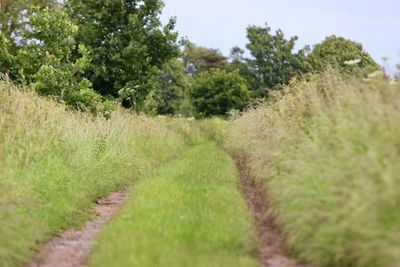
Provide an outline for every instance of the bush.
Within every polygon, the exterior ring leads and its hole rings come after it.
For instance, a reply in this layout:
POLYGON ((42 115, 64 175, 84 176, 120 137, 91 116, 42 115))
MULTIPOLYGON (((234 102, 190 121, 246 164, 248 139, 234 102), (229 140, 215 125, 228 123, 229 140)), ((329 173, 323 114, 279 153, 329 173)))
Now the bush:
POLYGON ((242 110, 248 102, 250 98, 246 82, 240 75, 238 71, 230 72, 224 70, 214 69, 210 71, 201 73, 195 80, 191 90, 191 99, 198 116, 208 117, 214 115, 226 115, 230 110, 235 109, 242 110))

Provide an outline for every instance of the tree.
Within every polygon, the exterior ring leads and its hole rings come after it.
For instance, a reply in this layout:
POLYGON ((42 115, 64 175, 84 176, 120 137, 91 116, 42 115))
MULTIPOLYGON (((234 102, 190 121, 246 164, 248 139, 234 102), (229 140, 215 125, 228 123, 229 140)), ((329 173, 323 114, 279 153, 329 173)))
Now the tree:
POLYGON ((70 15, 79 27, 77 41, 84 44, 88 49, 92 57, 91 66, 85 76, 93 83, 94 89, 104 95, 120 96, 127 100, 137 111, 141 108, 147 95, 154 89, 156 79, 159 71, 165 63, 179 54, 179 46, 176 41, 178 35, 174 30, 175 20, 171 19, 164 27, 159 18, 163 5, 162 0, 109 0, 105 1, 91 0, 66 0, 66 6, 70 15))
POLYGON ((230 52, 230 59, 233 61, 243 61, 245 60, 244 53, 245 55, 245 50, 237 46, 236 46, 232 48, 230 52))
POLYGON ((75 42, 75 37, 79 28, 69 20, 67 14, 61 10, 51 11, 47 8, 43 9, 35 8, 29 20, 29 27, 23 31, 21 36, 27 44, 19 49, 17 53, 18 69, 16 76, 19 81, 33 86, 40 95, 52 96, 57 99, 65 102, 76 109, 96 111, 97 104, 100 100, 100 96, 95 93, 91 88, 91 83, 86 79, 82 77, 86 68, 90 62, 89 54, 86 48, 82 45, 77 46, 75 42), (80 56, 72 61, 73 55, 75 49, 80 56))
POLYGON ((282 31, 278 29, 275 34, 271 34, 271 28, 266 25, 265 27, 251 26, 247 28, 247 36, 250 43, 246 46, 249 50, 253 58, 250 63, 254 69, 264 86, 264 93, 269 88, 275 88, 288 83, 291 78, 306 71, 307 67, 304 54, 306 50, 301 50, 297 53, 294 52, 294 48, 298 37, 291 37, 290 39, 286 39, 282 31))
POLYGON ((213 69, 213 70, 199 74, 194 83, 191 89, 191 97, 192 103, 198 115, 208 117, 214 115, 225 115, 232 109, 242 110, 248 102, 250 98, 248 89, 246 85, 246 81, 241 77, 238 71, 232 72, 228 72, 225 70, 213 69))
POLYGON ((310 62, 314 71, 320 72, 325 70, 330 67, 336 68, 342 73, 351 74, 360 71, 369 73, 379 68, 379 66, 368 53, 364 51, 361 44, 341 37, 338 37, 334 36, 327 37, 322 43, 315 45, 309 56, 310 62))
POLYGON ((203 72, 209 71, 212 69, 226 69, 228 65, 227 59, 219 50, 215 49, 198 46, 191 42, 186 40, 184 49, 183 54, 183 59, 186 71, 190 76, 195 76, 203 72))
POLYGON ((157 88, 155 92, 159 100, 157 111, 158 114, 166 115, 169 114, 176 114, 180 112, 180 108, 182 103, 188 96, 187 90, 189 86, 189 77, 186 76, 184 68, 183 61, 179 59, 172 59, 164 65, 162 70, 159 75, 158 84, 157 88))
POLYGON ((249 59, 244 56, 245 52, 244 50, 238 47, 231 48, 231 53, 230 57, 231 61, 228 68, 229 71, 238 71, 241 76, 246 80, 248 89, 250 90, 252 99, 263 96, 265 92, 262 80, 259 77, 256 70, 252 67, 253 65, 249 59))
POLYGON ((2 32, 0 32, 0 74, 7 74, 15 72, 15 57, 9 52, 10 46, 10 41, 6 38, 2 32))
POLYGON ((22 32, 26 26, 29 21, 29 17, 34 13, 34 7, 38 7, 42 8, 47 7, 55 7, 57 3, 57 0, 33 0, 29 1, 23 0, 0 0, 0 29, 2 33, 6 39, 10 40, 10 45, 12 50, 16 49, 17 42, 22 40, 20 40, 22 32))

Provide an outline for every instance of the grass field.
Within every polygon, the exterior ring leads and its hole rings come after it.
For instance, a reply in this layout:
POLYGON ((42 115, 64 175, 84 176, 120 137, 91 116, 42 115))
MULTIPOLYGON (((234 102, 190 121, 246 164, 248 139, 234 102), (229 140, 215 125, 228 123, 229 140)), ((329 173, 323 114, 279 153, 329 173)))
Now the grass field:
POLYGON ((357 80, 343 80, 332 74, 326 74, 325 76, 312 78, 310 82, 295 83, 266 103, 248 112, 233 122, 226 143, 233 153, 245 156, 253 174, 269 196, 272 208, 292 250, 301 259, 313 262, 318 266, 336 267, 396 267, 400 266, 400 114, 400 88, 379 80, 367 84, 357 80))
POLYGON ((95 118, 88 114, 69 112, 64 106, 37 96, 31 92, 23 92, 7 82, 0 82, 0 255, 0 266, 17 266, 30 257, 33 249, 45 240, 59 231, 81 223, 91 215, 92 204, 97 197, 103 196, 120 187, 128 185, 139 179, 152 169, 167 161, 174 159, 186 149, 183 138, 168 128, 166 119, 155 119, 135 115, 118 110, 110 121, 99 117, 95 118))
POLYGON ((207 142, 193 147, 178 160, 158 169, 135 187, 130 201, 104 231, 95 250, 90 266, 138 266, 142 267, 151 266, 219 266, 259 266, 254 256, 256 245, 253 235, 252 226, 246 204, 238 188, 238 174, 232 161, 227 154, 218 148, 215 144, 207 142))

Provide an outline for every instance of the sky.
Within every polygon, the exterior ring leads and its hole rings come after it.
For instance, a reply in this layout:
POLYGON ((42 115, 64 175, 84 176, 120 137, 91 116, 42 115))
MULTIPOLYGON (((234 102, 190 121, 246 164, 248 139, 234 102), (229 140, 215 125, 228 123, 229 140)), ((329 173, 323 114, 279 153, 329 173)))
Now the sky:
POLYGON ((378 1, 366 0, 164 0, 165 6, 162 17, 165 23, 170 17, 177 16, 177 29, 182 37, 187 37, 193 42, 199 45, 219 49, 227 56, 231 48, 237 46, 244 48, 247 42, 246 35, 246 28, 250 25, 264 26, 266 22, 273 30, 282 29, 287 37, 298 35, 298 48, 308 45, 313 45, 320 42, 327 36, 334 35, 341 36, 362 43, 366 51, 370 53, 378 63, 382 63, 381 57, 386 56, 390 57, 387 67, 393 70, 395 65, 400 62, 400 0, 382 0, 378 1))

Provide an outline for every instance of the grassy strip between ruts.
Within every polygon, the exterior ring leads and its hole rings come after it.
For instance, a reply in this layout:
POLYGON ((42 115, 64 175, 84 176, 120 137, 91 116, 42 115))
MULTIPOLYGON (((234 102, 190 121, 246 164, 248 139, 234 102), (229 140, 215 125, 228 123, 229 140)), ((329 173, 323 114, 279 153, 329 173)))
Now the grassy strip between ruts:
POLYGON ((238 188, 238 174, 232 161, 229 156, 212 143, 205 143, 193 147, 179 160, 158 169, 149 177, 138 184, 130 200, 117 216, 104 230, 90 262, 90 266, 176 266, 259 266, 252 254, 255 250, 255 245, 251 222, 245 202, 238 188))

